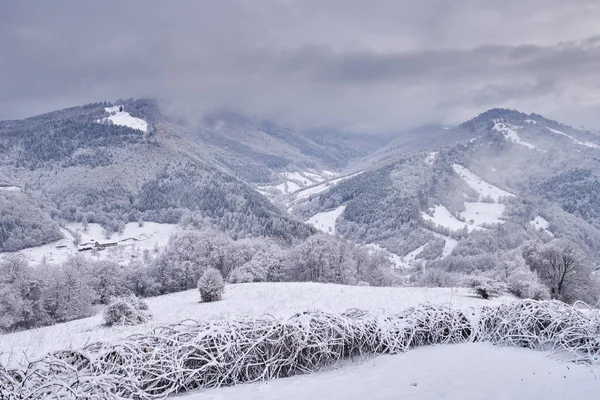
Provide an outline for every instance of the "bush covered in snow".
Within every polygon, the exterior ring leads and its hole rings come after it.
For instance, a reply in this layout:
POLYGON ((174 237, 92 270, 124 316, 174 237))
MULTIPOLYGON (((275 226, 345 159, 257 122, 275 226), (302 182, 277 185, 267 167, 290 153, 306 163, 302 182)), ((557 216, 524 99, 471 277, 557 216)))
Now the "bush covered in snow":
POLYGON ((417 277, 415 283, 417 286, 428 287, 452 287, 459 286, 459 285, 463 277, 459 274, 445 271, 441 269, 433 267, 435 268, 428 268, 420 273, 417 277))
POLYGON ((220 271, 214 268, 208 268, 203 274, 201 278, 198 281, 198 289, 200 293, 203 302, 210 302, 217 301, 221 300, 223 295, 224 289, 224 281, 220 271))
POLYGON ((127 297, 113 298, 110 302, 104 313, 104 323, 109 326, 118 325, 134 325, 148 322, 152 317, 147 305, 144 301, 134 296, 129 296, 127 297))
POLYGON ((470 285, 473 289, 476 294, 484 299, 489 299, 501 296, 501 295, 507 291, 507 286, 505 283, 488 278, 482 277, 474 277, 470 279, 470 285))
POLYGON ((508 287, 509 291, 518 297, 523 299, 528 298, 536 300, 550 300, 550 291, 548 287, 541 283, 536 273, 526 268, 518 268, 512 272, 508 278, 508 287))

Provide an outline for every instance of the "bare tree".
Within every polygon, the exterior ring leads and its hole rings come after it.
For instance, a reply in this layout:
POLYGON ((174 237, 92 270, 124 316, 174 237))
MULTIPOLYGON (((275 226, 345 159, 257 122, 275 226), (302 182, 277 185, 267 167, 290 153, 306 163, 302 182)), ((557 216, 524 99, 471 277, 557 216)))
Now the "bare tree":
POLYGON ((555 240, 545 245, 533 244, 527 245, 523 251, 523 255, 527 263, 532 270, 538 273, 541 280, 549 287, 552 298, 571 302, 577 300, 589 300, 589 288, 591 269, 584 261, 584 257, 573 244, 567 241, 555 240))

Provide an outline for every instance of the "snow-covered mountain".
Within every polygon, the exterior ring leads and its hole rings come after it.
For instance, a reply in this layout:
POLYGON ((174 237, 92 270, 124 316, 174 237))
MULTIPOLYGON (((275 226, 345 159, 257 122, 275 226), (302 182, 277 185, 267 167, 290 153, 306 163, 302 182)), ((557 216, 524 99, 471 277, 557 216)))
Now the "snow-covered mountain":
POLYGON ((600 204, 600 135, 566 126, 536 114, 529 115, 512 110, 492 109, 454 128, 428 127, 413 132, 413 136, 400 135, 385 147, 362 160, 360 165, 365 171, 313 197, 311 201, 295 206, 291 211, 304 220, 327 219, 326 230, 358 242, 375 243, 402 257, 412 255, 410 264, 441 263, 450 270, 485 269, 529 241, 547 242, 555 238, 568 239, 584 249, 587 256, 596 264, 600 259, 600 221, 598 211, 600 204))
POLYGON ((0 198, 5 215, 0 232, 0 250, 11 251, 47 244, 58 246, 68 224, 87 222, 100 224, 110 232, 122 232, 127 225, 144 221, 174 224, 182 219, 203 220, 238 237, 265 235, 291 241, 321 231, 386 250, 396 266, 409 267, 442 262, 478 262, 512 252, 527 241, 566 238, 580 245, 594 261, 599 259, 600 237, 599 177, 600 135, 559 124, 536 114, 525 114, 514 110, 492 109, 456 127, 426 126, 386 138, 346 134, 330 129, 295 131, 264 121, 233 114, 211 114, 191 123, 179 121, 162 114, 154 102, 146 100, 127 100, 114 103, 98 103, 51 113, 24 120, 0 122, 1 174, 0 198))
MULTIPOLYGON (((162 114, 155 102, 147 100, 122 100, 114 103, 98 103, 58 111, 23 120, 0 122, 0 200, 3 216, 0 226, 0 251, 12 251, 48 244, 61 247, 60 239, 70 238, 65 232, 66 224, 85 222, 101 224, 107 231, 105 237, 122 231, 129 224, 141 221, 169 224, 177 223, 184 217, 223 229, 236 237, 271 236, 289 242, 309 236, 316 230, 275 206, 255 189, 258 184, 274 196, 282 193, 276 188, 288 181, 290 192, 296 183, 307 190, 306 194, 297 193, 299 198, 308 197, 308 191, 319 192, 313 185, 332 185, 344 178, 340 174, 353 160, 366 155, 383 144, 383 140, 376 137, 344 134, 333 130, 300 132, 280 127, 272 123, 230 114, 208 115, 197 121, 183 122, 162 114)), ((44 256, 54 256, 47 251, 44 256)))

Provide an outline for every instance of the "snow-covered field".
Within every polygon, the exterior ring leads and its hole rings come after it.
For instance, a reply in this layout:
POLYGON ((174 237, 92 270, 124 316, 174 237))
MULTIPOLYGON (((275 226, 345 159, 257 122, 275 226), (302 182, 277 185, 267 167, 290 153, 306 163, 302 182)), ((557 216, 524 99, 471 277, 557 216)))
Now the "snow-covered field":
POLYGON ((489 343, 467 343, 452 345, 444 345, 416 348, 404 354, 379 356, 371 359, 344 363, 321 372, 259 383, 200 391, 181 396, 184 400, 273 400, 277 399, 296 400, 312 399, 383 400, 407 399, 414 400, 538 400, 594 399, 598 397, 600 366, 591 367, 558 361, 547 354, 526 349, 495 346, 489 343))
MULTIPOLYGON (((47 262, 56 263, 64 262, 68 257, 79 254, 95 259, 109 259, 119 262, 126 262, 134 258, 141 257, 144 250, 163 249, 168 243, 170 236, 179 230, 179 226, 175 224, 163 224, 151 222, 145 222, 141 227, 136 223, 127 223, 122 233, 116 233, 107 238, 104 230, 99 224, 89 223, 86 231, 81 223, 70 224, 60 230, 65 238, 40 246, 23 249, 18 252, 24 255, 33 263, 40 263, 44 257, 47 262), (94 247, 95 241, 101 244, 108 243, 116 243, 116 246, 99 251, 78 251, 84 247, 94 247), (79 247, 74 244, 74 235, 80 235, 81 239, 79 247)), ((1 256, 10 253, 0 253, 1 256)))
POLYGON ((331 234, 335 234, 335 224, 338 217, 342 214, 346 207, 345 205, 342 205, 333 210, 319 213, 315 215, 308 220, 306 222, 322 232, 331 234))
POLYGON ((315 170, 308 170, 300 172, 296 171, 292 172, 284 172, 279 174, 283 182, 276 185, 261 186, 257 188, 257 191, 269 198, 272 201, 279 201, 287 206, 289 211, 293 210, 293 205, 306 201, 313 196, 324 192, 338 183, 362 173, 362 171, 354 174, 339 176, 339 173, 325 170, 319 172, 315 170))
POLYGON ((469 202, 468 202, 465 202, 465 211, 461 215, 467 222, 479 226, 486 224, 493 224, 502 223, 505 222, 499 218, 503 215, 505 209, 505 205, 500 203, 469 202))
POLYGON ((140 131, 147 132, 148 128, 147 122, 142 119, 136 118, 132 116, 126 111, 119 111, 121 106, 118 105, 113 107, 106 107, 105 111, 111 115, 97 122, 102 122, 107 120, 112 122, 113 124, 121 126, 126 126, 140 131))
POLYGON ((496 202, 503 197, 511 197, 515 195, 495 186, 485 181, 465 167, 454 163, 452 166, 455 172, 473 189, 480 194, 480 197, 490 197, 496 202))
POLYGON ((424 219, 432 222, 437 225, 445 227, 453 231, 463 230, 466 226, 469 232, 470 232, 476 229, 483 229, 476 226, 459 220, 455 217, 452 214, 447 208, 441 205, 436 205, 433 209, 432 213, 433 215, 423 212, 421 214, 424 219))
POLYGON ((112 341, 136 333, 146 332, 155 326, 177 323, 187 319, 201 320, 230 318, 236 316, 255 316, 269 314, 280 317, 286 317, 300 311, 319 309, 330 312, 341 312, 351 308, 358 308, 375 312, 398 312, 412 306, 427 302, 437 304, 447 303, 457 307, 463 307, 512 301, 512 297, 503 297, 488 301, 474 297, 468 289, 458 288, 368 287, 310 283, 254 283, 227 285, 223 301, 213 303, 201 303, 198 292, 193 290, 146 299, 154 319, 148 323, 130 327, 103 327, 101 313, 95 316, 47 327, 0 336, 0 363, 11 366, 22 365, 48 352, 61 349, 78 348, 95 341, 112 341))

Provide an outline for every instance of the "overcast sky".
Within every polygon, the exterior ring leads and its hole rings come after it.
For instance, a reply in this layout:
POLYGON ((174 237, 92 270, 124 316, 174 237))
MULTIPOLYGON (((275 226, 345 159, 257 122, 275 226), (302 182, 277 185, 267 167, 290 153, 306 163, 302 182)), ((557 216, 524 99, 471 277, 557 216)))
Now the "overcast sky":
POLYGON ((157 97, 168 109, 187 115, 199 115, 206 110, 225 109, 268 118, 296 127, 328 125, 342 128, 376 132, 402 129, 432 122, 458 123, 492 107, 507 107, 545 115, 573 125, 600 128, 600 0, 371 0, 367 1, 333 0, 93 1, 30 1, 4 0, 0 2, 0 119, 13 119, 88 102, 140 96, 157 97))

